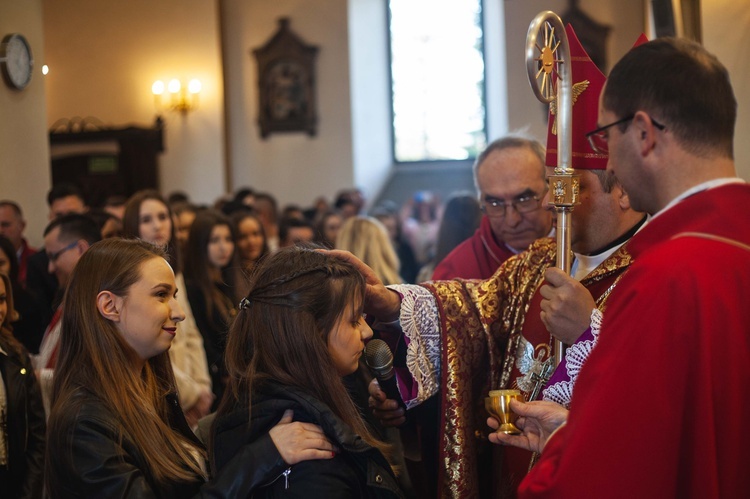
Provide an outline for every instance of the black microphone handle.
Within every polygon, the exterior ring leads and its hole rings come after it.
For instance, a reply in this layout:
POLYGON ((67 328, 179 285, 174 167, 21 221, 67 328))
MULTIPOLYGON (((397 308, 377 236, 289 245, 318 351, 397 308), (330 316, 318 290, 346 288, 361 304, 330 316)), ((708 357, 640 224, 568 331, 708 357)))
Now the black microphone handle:
POLYGON ((391 375, 386 377, 376 376, 379 385, 381 390, 386 394, 387 398, 397 401, 401 408, 405 409, 405 405, 400 394, 397 386, 397 382, 396 377, 391 370, 391 375))

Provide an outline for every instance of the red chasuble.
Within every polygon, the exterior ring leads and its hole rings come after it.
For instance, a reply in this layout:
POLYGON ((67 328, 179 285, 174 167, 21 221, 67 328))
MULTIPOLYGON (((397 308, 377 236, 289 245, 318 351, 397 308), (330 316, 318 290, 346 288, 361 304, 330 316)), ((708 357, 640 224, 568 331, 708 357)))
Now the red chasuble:
POLYGON ((495 240, 488 218, 483 215, 480 226, 473 236, 463 242, 444 258, 436 267, 432 276, 432 280, 444 280, 457 278, 470 279, 489 279, 500 266, 504 262, 515 254, 504 244, 498 244, 495 240))
MULTIPOLYGON (((544 280, 544 271, 555 263, 556 245, 552 239, 543 238, 534 242, 528 250, 510 259, 489 279, 482 281, 459 280, 425 283, 424 287, 434 295, 440 315, 441 327, 442 357, 439 491, 440 497, 473 498, 493 490, 496 497, 514 496, 517 485, 529 467, 531 453, 510 451, 502 460, 513 465, 502 469, 496 462, 484 467, 492 476, 485 476, 479 471, 482 459, 490 459, 488 449, 501 452, 506 449, 487 443, 486 435, 490 430, 486 423, 487 414, 484 409, 484 399, 490 389, 506 388, 518 385, 518 378, 528 375, 536 362, 528 362, 531 356, 542 362, 549 356, 550 336, 540 319, 540 296, 538 291, 544 280), (533 354, 519 357, 518 352, 528 350, 533 354)), ((596 299, 605 293, 630 263, 630 255, 621 247, 582 281, 596 299)))
POLYGON ((750 285, 750 185, 731 184, 694 194, 655 218, 628 243, 635 262, 610 297, 598 343, 577 380, 568 422, 549 440, 541 458, 522 484, 519 496, 566 498, 597 497, 657 498, 672 497, 747 497, 750 492, 750 474, 747 469, 750 446, 750 313, 747 296, 750 285))

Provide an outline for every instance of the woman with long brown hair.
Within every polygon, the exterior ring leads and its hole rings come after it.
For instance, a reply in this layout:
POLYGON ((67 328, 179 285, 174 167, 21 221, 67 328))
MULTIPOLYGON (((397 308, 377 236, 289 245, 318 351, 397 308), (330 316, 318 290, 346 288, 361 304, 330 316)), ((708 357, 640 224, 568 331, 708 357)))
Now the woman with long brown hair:
POLYGON ((179 390, 179 399, 189 424, 193 428, 197 427, 198 420, 209 413, 214 402, 214 398, 202 336, 198 329, 185 290, 186 286, 183 278, 180 251, 171 209, 162 196, 156 190, 142 190, 133 194, 126 204, 123 220, 123 236, 127 238, 138 238, 164 248, 167 254, 169 263, 175 273, 177 287, 183 291, 178 296, 178 301, 186 316, 180 327, 180 334, 176 337, 169 352, 179 390))
POLYGON ((241 297, 236 288, 243 278, 235 250, 236 239, 233 226, 226 216, 215 210, 205 210, 197 215, 191 227, 186 247, 184 268, 187 296, 197 324, 202 336, 212 382, 213 391, 216 396, 215 409, 222 395, 225 382, 225 371, 223 358, 227 333, 231 322, 236 314, 236 305, 241 297))
POLYGON ((284 410, 291 409, 303 420, 320 425, 339 450, 331 461, 310 461, 289 467, 273 482, 255 492, 256 498, 275 497, 279 494, 290 497, 403 497, 394 475, 382 452, 386 446, 371 434, 341 379, 357 370, 364 343, 373 333, 362 316, 365 288, 364 278, 352 265, 314 250, 290 246, 263 260, 255 273, 250 292, 241 302, 241 309, 231 329, 226 352, 226 362, 230 380, 230 386, 217 413, 212 430, 212 461, 215 469, 220 470, 227 466, 241 442, 267 430, 269 426, 284 410))
MULTIPOLYGON (((281 456, 289 463, 288 430, 292 425, 280 424, 251 444, 243 444, 240 452, 222 473, 207 482, 203 447, 188 427, 177 402, 175 382, 167 351, 185 315, 176 299, 177 290, 173 272, 161 250, 148 243, 135 240, 108 239, 95 244, 81 257, 70 280, 64 305, 64 319, 48 427, 48 443, 45 463, 47 492, 53 497, 189 497, 195 495, 218 497, 248 496, 252 489, 284 466, 281 456)), ((319 441, 319 434, 309 427, 305 428, 319 441)))
POLYGON ((45 416, 40 388, 37 382, 28 353, 12 334, 10 324, 14 320, 16 315, 10 278, 5 273, 0 273, 0 389, 0 462, 0 489, 4 497, 23 498, 42 498, 43 465, 45 438, 45 416))

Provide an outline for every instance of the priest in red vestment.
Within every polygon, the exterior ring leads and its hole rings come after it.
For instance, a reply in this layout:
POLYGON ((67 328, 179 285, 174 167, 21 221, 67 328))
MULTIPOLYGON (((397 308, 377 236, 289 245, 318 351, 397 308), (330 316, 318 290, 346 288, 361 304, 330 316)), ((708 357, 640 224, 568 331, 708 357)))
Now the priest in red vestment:
MULTIPOLYGON (((750 287, 750 226, 745 208, 750 202, 750 186, 735 176, 732 146, 737 105, 725 67, 699 45, 685 40, 659 39, 633 49, 613 68, 600 101, 599 128, 590 134, 596 150, 609 153, 609 166, 629 193, 633 207, 655 214, 652 221, 627 245, 635 263, 611 295, 597 346, 580 373, 566 423, 536 448, 544 448, 540 460, 525 479, 519 492, 522 497, 746 497, 750 488, 750 474, 745 470, 750 442, 750 397, 746 396, 750 378, 750 312, 745 295, 750 287)), ((497 434, 491 439, 528 447, 534 442, 534 424, 543 421, 529 412, 537 402, 516 407, 525 417, 519 423, 526 434, 515 438, 497 434)))
MULTIPOLYGON (((408 409, 414 408, 436 394, 439 399, 439 437, 438 495, 445 497, 513 496, 531 461, 531 453, 510 448, 492 467, 491 455, 479 456, 487 450, 484 399, 490 389, 517 388, 528 395, 534 387, 534 375, 539 374, 550 353, 551 336, 541 319, 542 286, 546 269, 554 266, 556 253, 555 241, 545 238, 535 242, 527 251, 509 259, 491 278, 484 281, 467 280, 437 281, 418 286, 393 286, 400 296, 381 289, 372 292, 365 309, 385 322, 399 316, 406 350, 406 368, 398 371, 400 391, 408 409)), ((607 165, 607 154, 589 154, 582 150, 586 142, 584 131, 596 123, 596 102, 605 78, 589 60, 570 29, 569 37, 576 53, 573 68, 574 81, 585 81, 588 87, 580 95, 574 110, 574 152, 574 164, 581 174, 580 203, 572 213, 572 245, 576 255, 573 272, 588 290, 591 307, 583 314, 586 324, 592 308, 603 309, 610 293, 632 261, 623 245, 644 224, 644 215, 631 209, 628 196, 614 178, 602 171, 607 165)), ((557 163, 554 150, 547 162, 557 163)))
POLYGON ((479 193, 483 216, 479 227, 473 236, 461 243, 438 264, 433 272, 432 279, 486 279, 492 276, 501 264, 511 257, 526 249, 536 240, 550 234, 552 226, 552 217, 542 204, 546 189, 543 146, 538 141, 518 136, 509 135, 494 141, 477 157, 474 168, 474 177, 479 193))

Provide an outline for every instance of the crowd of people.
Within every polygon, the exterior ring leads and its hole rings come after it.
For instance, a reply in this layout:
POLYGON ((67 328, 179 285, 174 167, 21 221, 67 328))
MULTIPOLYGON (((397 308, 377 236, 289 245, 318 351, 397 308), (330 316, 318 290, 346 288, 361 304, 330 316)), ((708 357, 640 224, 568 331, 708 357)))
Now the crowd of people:
POLYGON ((21 203, 0 200, 0 485, 3 497, 316 497, 741 497, 750 486, 741 457, 750 443, 744 428, 750 409, 744 389, 750 382, 749 314, 741 293, 750 286, 750 226, 740 207, 750 196, 747 184, 736 177, 732 148, 737 106, 725 67, 695 42, 659 39, 635 46, 605 77, 591 72, 584 52, 574 62, 573 73, 590 79, 573 112, 574 155, 580 203, 572 212, 571 249, 575 256, 571 276, 556 268, 557 247, 547 174, 557 158, 552 135, 545 146, 531 138, 513 135, 494 140, 477 158, 473 172, 479 196, 458 192, 444 204, 434 193, 419 191, 401 207, 385 202, 366 212, 362 192, 347 189, 331 203, 320 197, 309 210, 293 205, 280 208, 272 195, 244 188, 210 206, 196 206, 186 194, 141 190, 128 198, 113 196, 99 209, 90 209, 76 185, 56 184, 48 194, 49 219, 39 251, 27 244, 21 203), (519 389, 526 402, 511 402, 521 435, 504 434, 482 406, 489 389, 519 389), (384 340, 393 350, 396 392, 385 393, 362 359, 365 345, 373 336, 384 340), (554 338, 568 346, 561 365, 552 366, 554 338))

